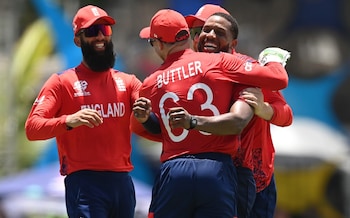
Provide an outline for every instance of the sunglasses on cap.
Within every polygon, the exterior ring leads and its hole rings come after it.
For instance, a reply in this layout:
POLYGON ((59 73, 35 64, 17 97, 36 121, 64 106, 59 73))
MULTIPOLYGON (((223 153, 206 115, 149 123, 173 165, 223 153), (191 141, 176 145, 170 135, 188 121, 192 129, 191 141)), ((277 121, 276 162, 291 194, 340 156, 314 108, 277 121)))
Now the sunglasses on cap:
POLYGON ((96 24, 84 29, 82 29, 80 33, 84 33, 84 36, 87 37, 94 37, 98 36, 99 32, 101 31, 104 36, 111 36, 112 34, 112 29, 110 25, 98 24, 96 24))
POLYGON ((192 40, 201 33, 202 29, 202 27, 193 27, 195 28, 191 28, 190 31, 190 35, 192 40))

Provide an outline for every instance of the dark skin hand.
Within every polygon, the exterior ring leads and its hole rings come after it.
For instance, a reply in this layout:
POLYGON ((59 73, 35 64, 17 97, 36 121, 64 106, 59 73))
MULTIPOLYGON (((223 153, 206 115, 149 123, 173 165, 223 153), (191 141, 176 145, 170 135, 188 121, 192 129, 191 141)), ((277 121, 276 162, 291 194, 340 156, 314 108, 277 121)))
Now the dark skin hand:
POLYGON ((149 99, 142 97, 141 97, 135 101, 133 105, 133 108, 134 116, 138 122, 143 123, 147 121, 149 117, 152 110, 151 102, 149 99))
POLYGON ((169 124, 172 129, 179 128, 183 128, 188 129, 190 126, 190 122, 191 116, 184 108, 180 107, 174 107, 176 108, 171 108, 169 111, 169 124))
POLYGON ((274 113, 273 109, 268 102, 264 102, 264 96, 262 90, 259 88, 245 88, 241 93, 241 97, 244 98, 247 103, 254 108, 254 111, 257 116, 268 121, 271 120, 272 117, 274 113))

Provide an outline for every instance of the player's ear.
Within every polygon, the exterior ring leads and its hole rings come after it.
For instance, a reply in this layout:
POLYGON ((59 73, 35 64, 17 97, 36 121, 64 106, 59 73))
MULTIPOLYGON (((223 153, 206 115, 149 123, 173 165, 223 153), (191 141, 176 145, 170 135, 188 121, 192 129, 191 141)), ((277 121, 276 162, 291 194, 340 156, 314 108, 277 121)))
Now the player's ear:
POLYGON ((238 40, 237 39, 233 39, 231 43, 231 48, 234 49, 235 49, 238 43, 238 40))
POLYGON ((74 42, 76 46, 81 47, 81 41, 79 36, 75 36, 74 38, 74 42))

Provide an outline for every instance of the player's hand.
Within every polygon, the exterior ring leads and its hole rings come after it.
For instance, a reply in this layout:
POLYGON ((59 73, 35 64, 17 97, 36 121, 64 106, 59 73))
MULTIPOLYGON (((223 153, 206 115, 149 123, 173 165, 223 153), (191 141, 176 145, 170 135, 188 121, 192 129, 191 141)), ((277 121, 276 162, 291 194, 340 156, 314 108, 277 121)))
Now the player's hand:
POLYGON ((147 121, 149 117, 152 110, 151 101, 148 99, 144 97, 141 97, 135 101, 133 105, 133 110, 134 116, 138 122, 143 123, 147 121))
POLYGON ((172 129, 179 128, 189 129, 190 128, 190 124, 191 116, 183 107, 175 107, 170 109, 168 114, 169 124, 172 129))
POLYGON ((249 104, 250 106, 254 108, 254 110, 255 114, 259 114, 259 111, 263 110, 264 104, 264 96, 262 90, 259 88, 247 88, 241 91, 241 97, 244 98, 245 102, 249 104))
POLYGON ((264 66, 265 65, 270 62, 278 62, 280 63, 285 67, 287 60, 290 58, 291 54, 289 51, 276 47, 267 47, 269 48, 265 48, 259 55, 258 62, 259 60, 260 65, 264 66))
POLYGON ((98 126, 103 123, 103 119, 99 112, 97 110, 91 109, 83 109, 79 111, 66 117, 66 125, 73 128, 84 125, 91 128, 98 126))

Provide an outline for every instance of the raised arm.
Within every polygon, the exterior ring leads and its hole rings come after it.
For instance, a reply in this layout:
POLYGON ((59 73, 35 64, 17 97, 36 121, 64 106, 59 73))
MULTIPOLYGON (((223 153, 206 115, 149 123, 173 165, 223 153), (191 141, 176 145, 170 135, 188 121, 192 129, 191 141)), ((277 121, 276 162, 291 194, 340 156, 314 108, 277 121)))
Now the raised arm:
POLYGON ((284 67, 286 62, 290 56, 289 52, 282 49, 276 48, 274 49, 270 48, 269 50, 265 49, 260 53, 259 57, 259 61, 241 59, 235 56, 228 54, 222 54, 222 63, 224 71, 226 70, 228 71, 223 73, 228 76, 232 81, 239 83, 262 88, 270 90, 280 90, 286 88, 288 84, 288 75, 286 70, 284 67))

